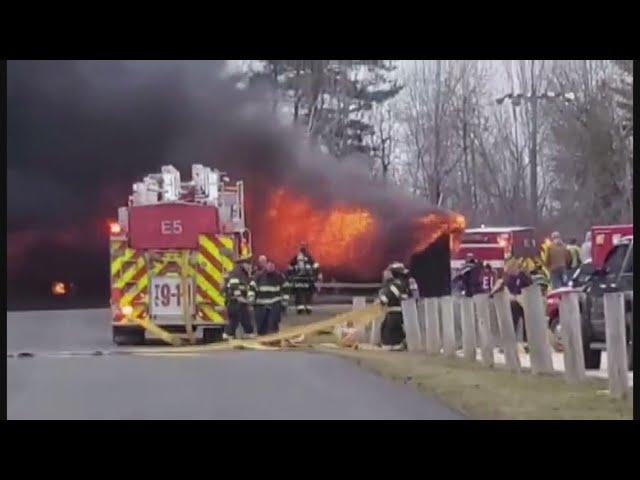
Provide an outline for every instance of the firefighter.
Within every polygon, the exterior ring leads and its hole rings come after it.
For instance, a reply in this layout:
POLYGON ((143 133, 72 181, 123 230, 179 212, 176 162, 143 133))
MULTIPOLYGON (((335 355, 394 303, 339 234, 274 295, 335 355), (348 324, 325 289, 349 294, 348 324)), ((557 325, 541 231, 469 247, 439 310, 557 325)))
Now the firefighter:
POLYGON ((472 253, 468 253, 458 276, 462 290, 465 296, 472 297, 475 293, 479 293, 482 289, 482 284, 483 268, 481 263, 477 261, 472 253))
POLYGON ((410 287, 408 271, 402 263, 398 262, 393 262, 387 269, 390 275, 383 286, 379 293, 379 300, 381 304, 387 307, 386 314, 381 326, 381 342, 384 349, 389 350, 402 350, 406 349, 405 335, 401 305, 402 300, 409 298, 412 292, 410 287))
POLYGON ((261 271, 266 270, 267 261, 267 257, 264 255, 260 255, 258 258, 256 269, 256 273, 258 273, 261 271))
POLYGON ((295 297, 296 313, 298 314, 304 313, 311 314, 311 304, 316 281, 319 275, 319 265, 309 252, 306 244, 302 243, 298 252, 291 260, 289 264, 288 275, 292 291, 295 297))
POLYGON ((491 265, 489 263, 485 263, 483 268, 482 275, 482 292, 487 293, 491 291, 495 283, 497 276, 491 265))
POLYGON ((228 316, 229 321, 223 334, 224 340, 233 339, 239 323, 247 335, 251 338, 255 337, 248 306, 253 299, 253 292, 249 291, 250 276, 249 278, 250 264, 246 259, 236 259, 235 265, 232 271, 226 276, 223 289, 228 316))
POLYGON ((283 274, 276 270, 274 263, 271 261, 267 261, 265 270, 258 272, 254 278, 250 283, 249 287, 255 296, 254 305, 255 318, 258 335, 263 335, 278 332, 282 311, 288 301, 288 294, 286 290, 286 280, 283 274))

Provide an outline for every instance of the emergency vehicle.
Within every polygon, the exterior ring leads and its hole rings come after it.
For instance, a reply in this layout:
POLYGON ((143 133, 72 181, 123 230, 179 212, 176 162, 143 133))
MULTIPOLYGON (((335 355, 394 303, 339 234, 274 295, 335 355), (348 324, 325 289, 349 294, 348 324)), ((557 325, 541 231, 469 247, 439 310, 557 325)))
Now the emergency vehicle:
POLYGON ((513 257, 534 261, 539 254, 535 238, 535 230, 531 227, 484 227, 467 229, 461 235, 458 249, 451 254, 451 267, 453 271, 458 271, 464 264, 467 254, 472 253, 475 259, 485 264, 489 264, 493 269, 500 271, 504 268, 505 260, 513 257))
POLYGON ((160 173, 148 175, 140 182, 135 183, 127 205, 118 209, 118 221, 111 224, 110 241, 111 281, 111 302, 113 339, 116 344, 139 344, 145 341, 145 325, 157 325, 163 331, 187 335, 193 343, 198 328, 202 328, 203 340, 208 341, 220 340, 226 320, 222 287, 225 274, 232 269, 234 258, 251 258, 251 235, 245 224, 243 181, 232 183, 223 172, 197 164, 192 166, 190 182, 181 181, 180 172, 172 166, 163 166, 160 173))
POLYGON ((633 235, 633 224, 619 224, 621 225, 593 226, 591 229, 591 243, 592 241, 591 251, 592 261, 594 268, 601 268, 604 264, 607 255, 612 249, 616 245, 625 237, 633 235))

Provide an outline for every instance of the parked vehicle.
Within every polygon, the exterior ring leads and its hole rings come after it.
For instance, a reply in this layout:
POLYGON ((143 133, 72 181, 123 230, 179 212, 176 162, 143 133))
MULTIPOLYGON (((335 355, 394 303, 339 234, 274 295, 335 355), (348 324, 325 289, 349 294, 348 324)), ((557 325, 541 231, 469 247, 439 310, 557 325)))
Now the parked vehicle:
POLYGON ((559 302, 562 294, 572 291, 581 292, 583 287, 591 278, 595 268, 591 262, 585 262, 577 268, 567 286, 556 289, 549 292, 546 297, 546 312, 548 320, 548 325, 550 333, 550 341, 551 345, 556 352, 562 352, 562 346, 560 334, 559 307, 559 302))

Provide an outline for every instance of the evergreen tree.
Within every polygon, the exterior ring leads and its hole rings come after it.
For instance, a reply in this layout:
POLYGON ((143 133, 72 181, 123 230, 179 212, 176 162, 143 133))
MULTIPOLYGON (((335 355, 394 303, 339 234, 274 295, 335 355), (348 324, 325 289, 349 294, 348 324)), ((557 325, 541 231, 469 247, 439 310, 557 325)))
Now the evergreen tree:
POLYGON ((376 146, 366 140, 375 132, 370 113, 374 105, 380 105, 397 95, 403 87, 389 78, 396 67, 390 61, 376 60, 268 60, 263 62, 259 71, 253 74, 251 80, 255 84, 263 82, 268 84, 279 92, 273 108, 285 111, 294 124, 303 125, 312 138, 318 141, 332 154, 339 159, 354 153, 370 155, 376 146))

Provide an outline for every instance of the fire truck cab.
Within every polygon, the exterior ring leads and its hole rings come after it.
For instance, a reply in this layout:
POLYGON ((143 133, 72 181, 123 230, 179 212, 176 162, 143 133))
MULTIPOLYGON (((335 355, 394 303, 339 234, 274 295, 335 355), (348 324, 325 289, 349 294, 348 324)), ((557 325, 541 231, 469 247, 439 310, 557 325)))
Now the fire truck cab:
POLYGON ((625 237, 633 235, 633 224, 621 224, 619 225, 595 226, 591 227, 591 251, 592 261, 594 268, 602 268, 605 260, 609 252, 625 237))
POLYGON ((226 322, 223 289, 224 277, 233 267, 234 259, 251 257, 251 235, 245 224, 243 182, 232 183, 223 172, 200 165, 192 165, 192 181, 181 181, 180 172, 172 166, 163 166, 160 173, 148 175, 140 182, 135 183, 127 206, 118 209, 118 221, 111 224, 110 248, 111 272, 111 300, 113 339, 116 344, 139 344, 145 341, 145 325, 153 324, 175 334, 186 334, 193 342, 198 328, 202 328, 204 341, 214 341, 222 338, 222 331, 226 322))
POLYGON ((467 254, 472 253, 476 260, 488 265, 499 272, 504 268, 505 259, 512 257, 534 259, 538 253, 538 248, 535 238, 535 230, 531 227, 484 227, 467 229, 461 235, 458 249, 451 254, 451 268, 456 273, 464 264, 467 254))

